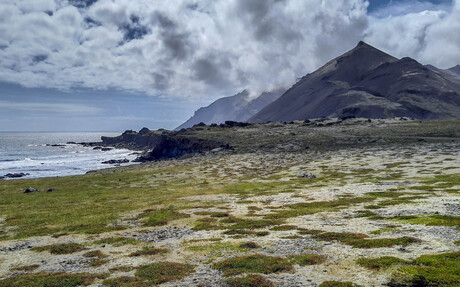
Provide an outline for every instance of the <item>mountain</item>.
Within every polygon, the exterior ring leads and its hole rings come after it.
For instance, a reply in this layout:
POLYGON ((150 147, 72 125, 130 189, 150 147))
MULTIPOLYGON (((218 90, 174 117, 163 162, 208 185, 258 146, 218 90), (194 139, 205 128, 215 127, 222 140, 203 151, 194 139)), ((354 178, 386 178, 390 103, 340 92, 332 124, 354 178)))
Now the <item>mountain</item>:
POLYGON ((452 72, 458 75, 460 75, 460 65, 457 65, 453 67, 448 69, 448 71, 452 72))
POLYGON ((253 123, 287 121, 326 117, 359 117, 372 118, 411 117, 419 119, 441 119, 460 118, 460 81, 446 75, 429 68, 408 57, 399 59, 385 53, 363 42, 359 42, 355 48, 333 60, 314 72, 305 76, 278 99, 273 102, 252 117, 248 121, 253 123))
POLYGON ((233 121, 244 122, 282 95, 285 90, 283 88, 269 92, 264 92, 258 97, 251 100, 250 98, 249 91, 245 90, 233 96, 221 98, 217 100, 208 106, 198 109, 191 118, 175 129, 177 130, 192 127, 192 126, 202 122, 206 124, 210 124, 214 123, 218 124, 223 123, 226 121, 233 121))

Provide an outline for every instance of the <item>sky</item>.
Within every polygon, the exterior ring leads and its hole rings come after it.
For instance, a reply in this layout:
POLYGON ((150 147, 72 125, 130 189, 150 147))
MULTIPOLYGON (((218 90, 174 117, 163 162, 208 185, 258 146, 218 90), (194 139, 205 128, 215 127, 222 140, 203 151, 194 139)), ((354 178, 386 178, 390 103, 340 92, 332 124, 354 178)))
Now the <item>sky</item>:
POLYGON ((1 0, 0 5, 0 131, 120 131, 145 127, 173 129, 192 116, 195 110, 221 97, 234 95, 247 88, 252 96, 281 87, 289 88, 298 78, 317 69, 328 61, 353 48, 361 40, 397 57, 409 56, 424 64, 431 64, 444 69, 460 64, 460 0, 341 0, 81 0, 1 0))

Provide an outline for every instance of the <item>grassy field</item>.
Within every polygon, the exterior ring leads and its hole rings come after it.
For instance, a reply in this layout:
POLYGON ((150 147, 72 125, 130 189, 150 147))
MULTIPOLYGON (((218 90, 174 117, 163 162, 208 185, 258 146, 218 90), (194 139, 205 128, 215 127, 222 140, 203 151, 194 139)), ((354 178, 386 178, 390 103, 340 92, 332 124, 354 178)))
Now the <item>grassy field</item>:
POLYGON ((0 185, 0 286, 172 286, 287 286, 292 283, 307 286, 420 286, 459 286, 460 280, 456 271, 459 263, 460 219, 459 215, 460 161, 456 142, 439 144, 405 145, 397 149, 390 147, 375 147, 300 153, 230 152, 98 171, 71 177, 2 181, 0 185), (296 177, 298 170, 315 173, 316 179, 296 177), (27 187, 37 188, 39 192, 23 193, 27 187))

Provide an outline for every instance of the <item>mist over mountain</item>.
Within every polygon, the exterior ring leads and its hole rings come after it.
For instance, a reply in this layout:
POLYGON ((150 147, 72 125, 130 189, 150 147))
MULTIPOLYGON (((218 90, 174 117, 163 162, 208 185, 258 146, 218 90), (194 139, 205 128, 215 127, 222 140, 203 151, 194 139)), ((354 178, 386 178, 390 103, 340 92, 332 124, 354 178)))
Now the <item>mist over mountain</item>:
POLYGON ((233 96, 221 98, 217 100, 208 106, 198 109, 191 118, 175 129, 177 130, 192 127, 192 126, 202 122, 206 124, 220 124, 226 121, 233 121, 244 122, 257 113, 266 106, 282 95, 285 91, 285 89, 279 89, 269 92, 264 92, 259 96, 251 100, 249 92, 245 90, 233 96))
POLYGON ((372 118, 411 117, 419 119, 443 119, 460 118, 460 80, 452 74, 459 69, 455 67, 446 71, 427 67, 408 57, 398 59, 379 50, 361 41, 354 49, 334 59, 316 71, 305 76, 278 99, 250 118, 249 122, 258 123, 272 121, 287 121, 326 117, 359 117, 372 118))

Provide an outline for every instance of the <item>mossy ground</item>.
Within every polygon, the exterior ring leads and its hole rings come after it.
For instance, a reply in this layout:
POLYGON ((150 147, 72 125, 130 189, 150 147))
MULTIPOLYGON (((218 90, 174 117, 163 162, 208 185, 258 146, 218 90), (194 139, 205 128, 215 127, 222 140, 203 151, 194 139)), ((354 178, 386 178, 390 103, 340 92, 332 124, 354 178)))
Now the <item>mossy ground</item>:
POLYGON ((437 286, 456 286, 460 281, 453 271, 458 255, 436 254, 458 251, 458 240, 453 234, 458 231, 459 219, 457 215, 445 214, 439 202, 453 203, 459 187, 460 170, 455 168, 458 160, 440 148, 438 152, 430 146, 420 152, 418 148, 399 151, 390 149, 370 151, 362 150, 311 155, 303 153, 263 154, 231 154, 226 156, 195 158, 100 171, 81 176, 27 180, 2 181, 0 191, 0 251, 25 242, 35 248, 0 252, 0 286, 75 286, 93 284, 140 287, 186 279, 199 267, 220 270, 226 277, 221 279, 231 286, 274 286, 288 274, 296 273, 296 278, 311 278, 315 284, 322 286, 354 286, 352 282, 365 286, 383 286, 390 278, 395 282, 406 282, 422 279, 437 286), (79 273, 42 273, 41 270, 49 270, 58 257, 70 261, 87 260, 79 273), (142 242, 142 233, 179 228, 190 230, 190 235, 176 238, 156 238, 160 243, 142 242), (430 226, 441 226, 453 239, 441 239, 435 234, 424 234, 422 242, 417 238, 430 226), (403 216, 396 213, 401 209, 426 210, 426 214, 403 216), (39 192, 25 195, 21 190, 30 186, 43 190, 55 188, 53 193, 39 192), (317 179, 296 178, 299 169, 315 172, 317 179), (426 172, 429 164, 431 173, 420 179, 420 172, 426 172), (379 274, 375 276, 363 276, 362 272, 379 274), (439 157, 452 158, 443 162, 439 157), (334 278, 326 278, 327 274, 334 274, 334 278), (409 230, 418 231, 414 237, 409 230))

